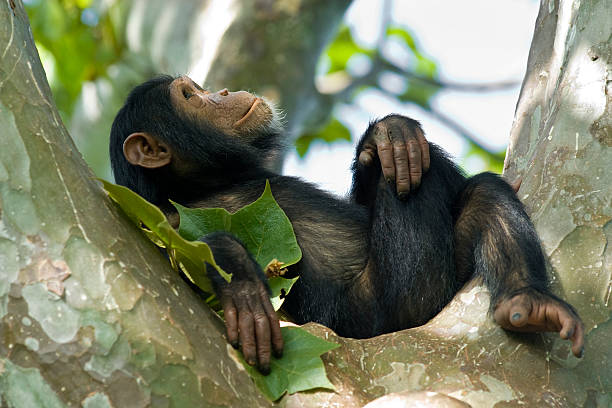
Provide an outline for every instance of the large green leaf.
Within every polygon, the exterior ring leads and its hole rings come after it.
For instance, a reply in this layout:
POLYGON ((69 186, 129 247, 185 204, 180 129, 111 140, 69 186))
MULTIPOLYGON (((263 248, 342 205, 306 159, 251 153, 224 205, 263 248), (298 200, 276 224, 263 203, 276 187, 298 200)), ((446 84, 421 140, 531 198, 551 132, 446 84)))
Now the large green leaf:
POLYGON ((131 220, 143 230, 152 241, 166 249, 175 270, 179 268, 199 287, 206 292, 213 293, 212 286, 205 272, 204 263, 208 263, 215 267, 220 274, 229 282, 232 277, 223 271, 215 262, 211 251, 207 244, 197 241, 189 241, 182 237, 169 223, 159 208, 150 203, 126 187, 116 185, 100 179, 111 199, 117 203, 131 220))
POLYGON ((272 261, 276 259, 285 267, 295 264, 300 260, 302 255, 290 222, 284 211, 280 208, 274 199, 268 181, 266 181, 264 192, 257 200, 232 214, 224 209, 214 208, 216 209, 188 208, 173 202, 179 213, 180 217, 179 234, 189 240, 195 240, 207 234, 218 231, 226 231, 234 235, 241 241, 263 269, 272 261))
POLYGON ((271 358, 271 372, 266 377, 258 372, 256 368, 249 365, 242 359, 242 363, 262 393, 272 401, 276 401, 286 392, 293 393, 318 388, 335 389, 332 383, 328 380, 323 363, 320 356, 325 353, 338 347, 336 343, 329 342, 311 334, 302 328, 296 327, 282 327, 281 330, 285 344, 282 359, 271 358))

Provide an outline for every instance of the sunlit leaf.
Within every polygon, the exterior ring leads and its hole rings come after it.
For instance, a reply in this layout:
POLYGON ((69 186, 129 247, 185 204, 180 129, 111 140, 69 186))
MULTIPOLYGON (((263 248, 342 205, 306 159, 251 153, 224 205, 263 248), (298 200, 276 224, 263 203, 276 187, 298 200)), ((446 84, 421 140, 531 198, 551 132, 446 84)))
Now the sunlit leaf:
POLYGON ((321 129, 314 133, 308 133, 304 134, 297 139, 295 143, 296 149, 300 157, 303 157, 306 153, 314 141, 323 141, 327 143, 331 143, 342 140, 349 141, 351 140, 351 134, 347 127, 342 124, 341 122, 334 118, 333 118, 321 129))
POLYGON ((483 160, 485 164, 485 168, 481 171, 490 171, 499 174, 503 173, 503 167, 506 154, 505 150, 498 152, 491 152, 484 149, 472 142, 468 141, 469 145, 469 149, 464 156, 464 161, 472 156, 476 156, 483 160))
POLYGON ((290 279, 279 277, 271 277, 268 281, 271 292, 270 299, 274 310, 278 311, 282 305, 284 298, 289 292, 299 277, 297 277, 290 279))
POLYGON ((110 198, 117 203, 128 217, 148 235, 154 234, 155 240, 164 246, 174 266, 179 268, 199 287, 206 292, 212 293, 212 286, 205 272, 204 262, 208 263, 215 267, 220 274, 229 282, 232 276, 223 271, 215 262, 211 251, 207 244, 197 241, 189 241, 180 236, 178 232, 171 226, 165 216, 158 207, 150 203, 126 187, 116 185, 100 179, 110 198))
POLYGON ((352 56, 359 53, 371 56, 373 51, 359 46, 354 40, 349 28, 347 26, 343 26, 339 31, 336 37, 329 45, 325 53, 329 59, 330 65, 327 74, 339 71, 345 70, 347 63, 352 56))
POLYGON ((290 222, 284 211, 280 208, 274 198, 267 180, 263 194, 254 202, 232 214, 224 209, 187 208, 177 203, 173 203, 180 215, 179 233, 187 239, 194 240, 212 232, 221 231, 226 231, 234 235, 241 241, 263 269, 275 258, 286 267, 295 264, 300 260, 302 255, 290 222))
MULTIPOLYGON (((173 203, 177 209, 180 217, 179 234, 189 240, 196 240, 205 235, 219 231, 226 231, 238 238, 252 255, 263 270, 273 261, 285 268, 298 262, 302 255, 290 222, 287 216, 274 199, 267 180, 264 191, 257 200, 232 214, 224 209, 187 208, 177 203, 173 203)), ((272 291, 271 300, 273 307, 278 310, 284 301, 284 297, 290 290, 297 279, 287 279, 280 277, 269 278, 269 284, 272 291)))
POLYGON ((409 33, 407 29, 397 26, 389 26, 386 31, 386 36, 396 36, 400 38, 404 44, 405 44, 415 53, 419 53, 417 48, 416 43, 411 33, 409 33))
POLYGON ((319 388, 335 390, 334 386, 328 379, 325 372, 325 368, 320 356, 325 353, 338 347, 338 344, 326 341, 298 327, 282 327, 281 329, 285 345, 282 359, 272 357, 270 374, 265 376, 258 372, 256 368, 249 365, 241 358, 244 367, 251 376, 262 393, 272 401, 276 401, 287 392, 291 394, 296 392, 319 388))

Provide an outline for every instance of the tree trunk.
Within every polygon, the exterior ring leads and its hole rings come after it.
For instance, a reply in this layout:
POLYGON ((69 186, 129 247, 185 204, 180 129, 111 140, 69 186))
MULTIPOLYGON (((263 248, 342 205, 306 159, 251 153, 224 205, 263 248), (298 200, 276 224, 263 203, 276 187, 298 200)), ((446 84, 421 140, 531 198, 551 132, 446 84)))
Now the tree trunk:
POLYGON ((107 198, 80 156, 59 118, 30 33, 26 14, 21 1, 6 0, 0 3, 0 216, 0 406, 32 408, 37 407, 79 406, 88 403, 118 407, 227 405, 232 406, 269 406, 227 347, 220 319, 193 294, 171 269, 165 259, 107 198))
MULTIPOLYGON (((20 0, 0 1, 0 286, 0 405, 12 407, 103 406, 126 407, 161 406, 272 406, 258 393, 224 340, 221 322, 168 267, 166 261, 106 197, 80 157, 56 112, 28 27, 27 18, 20 0)), ((284 397, 279 403, 288 407, 332 405, 354 408, 388 394, 395 394, 372 402, 373 407, 393 400, 463 406, 459 400, 480 407, 523 404, 527 406, 607 406, 612 400, 610 297, 610 170, 610 95, 605 91, 610 62, 610 0, 543 2, 515 123, 506 176, 523 179, 520 195, 531 209, 551 259, 560 292, 576 305, 589 327, 585 359, 579 361, 570 355, 569 348, 554 335, 521 335, 508 333, 493 324, 487 313, 488 292, 474 283, 469 284, 442 313, 422 327, 365 340, 343 339, 324 327, 312 324, 306 328, 343 346, 323 356, 335 391, 300 393, 284 397)))

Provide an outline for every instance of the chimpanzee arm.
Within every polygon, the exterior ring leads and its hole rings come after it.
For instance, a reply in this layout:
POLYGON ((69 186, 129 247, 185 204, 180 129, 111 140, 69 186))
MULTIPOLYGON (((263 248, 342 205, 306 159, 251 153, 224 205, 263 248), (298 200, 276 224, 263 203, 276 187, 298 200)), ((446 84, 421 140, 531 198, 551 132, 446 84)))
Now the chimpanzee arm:
POLYGON ((240 241, 232 235, 224 232, 215 232, 199 239, 208 244, 213 252, 216 263, 225 271, 232 274, 232 279, 230 283, 224 280, 212 266, 207 264, 206 269, 224 311, 228 340, 236 349, 240 344, 245 360, 251 365, 257 364, 260 371, 265 374, 270 371, 270 360, 272 350, 277 357, 282 356, 283 342, 280 330, 279 321, 269 299, 269 290, 266 278, 262 270, 240 241))
POLYGON ((583 324, 573 307, 551 293, 549 287, 544 255, 535 229, 524 209, 511 187, 501 178, 491 173, 483 173, 469 179, 456 203, 455 226, 455 262, 460 283, 466 282, 473 275, 481 277, 491 293, 491 310, 497 323, 505 329, 517 331, 557 331, 563 339, 571 339, 573 352, 577 357, 583 354, 584 334, 583 324))
POLYGON ((378 184, 382 177, 389 185, 394 184, 396 193, 400 199, 404 199, 420 185, 423 172, 428 170, 430 164, 429 145, 418 122, 412 119, 399 115, 393 114, 370 124, 357 147, 357 156, 353 164, 353 184, 351 196, 357 203, 371 207, 375 201, 378 184))

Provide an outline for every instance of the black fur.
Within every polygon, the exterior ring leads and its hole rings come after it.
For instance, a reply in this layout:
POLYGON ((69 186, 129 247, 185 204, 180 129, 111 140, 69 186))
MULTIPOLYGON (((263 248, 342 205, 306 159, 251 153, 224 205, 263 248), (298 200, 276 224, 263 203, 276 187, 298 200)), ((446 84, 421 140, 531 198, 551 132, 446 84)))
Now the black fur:
MULTIPOLYGON (((232 211, 252 202, 261 194, 268 178, 274 196, 291 221, 303 255, 302 261, 290 268, 290 274, 301 276, 285 302, 285 310, 298 323, 313 321, 324 324, 344 336, 362 338, 423 324, 439 312, 474 272, 481 277, 493 295, 493 303, 527 288, 548 294, 543 255, 533 226, 511 188, 497 176, 485 174, 467 179, 439 147, 430 143, 431 165, 418 190, 411 192, 407 200, 401 201, 381 176, 380 163, 365 167, 355 159, 353 184, 349 200, 339 199, 302 180, 271 173, 264 164, 265 158, 275 155, 282 144, 280 133, 270 132, 250 143, 223 134, 209 127, 194 124, 183 118, 170 105, 168 86, 173 77, 159 77, 134 89, 116 118, 112 128, 110 150, 113 169, 117 183, 125 185, 158 205, 165 206, 169 198, 188 206, 201 207, 222 207, 232 211), (149 170, 130 165, 123 157, 122 146, 126 136, 135 131, 149 132, 171 146, 194 170, 186 176, 178 176, 169 169, 149 170)), ((211 244, 228 272, 252 270, 241 264, 247 257, 243 246, 235 242, 222 249, 214 248, 215 243, 233 239, 226 235, 202 238, 211 244)), ((373 128, 374 122, 365 133, 357 149, 356 159, 373 128)), ((419 126, 417 121, 405 119, 412 126, 419 126)), ((214 277, 216 285, 224 284, 214 277)))

